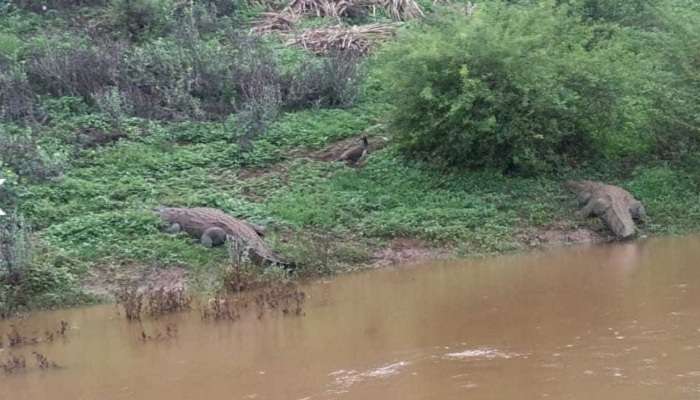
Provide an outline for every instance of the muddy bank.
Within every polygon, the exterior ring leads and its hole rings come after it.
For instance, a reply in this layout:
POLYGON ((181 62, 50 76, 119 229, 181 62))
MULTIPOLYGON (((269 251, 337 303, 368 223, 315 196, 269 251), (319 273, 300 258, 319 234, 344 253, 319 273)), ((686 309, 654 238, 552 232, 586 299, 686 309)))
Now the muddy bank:
MULTIPOLYGON (((157 268, 139 264, 109 264, 90 269, 88 277, 82 282, 82 288, 89 294, 110 300, 115 292, 126 284, 135 285, 141 290, 150 288, 179 289, 192 287, 190 281, 193 277, 187 268, 179 266, 157 268)), ((442 245, 415 238, 395 238, 381 245, 368 249, 369 256, 366 262, 359 265, 352 265, 351 260, 337 260, 341 263, 353 266, 350 270, 373 269, 402 265, 409 265, 424 262, 465 258, 460 252, 457 243, 442 245)), ((519 251, 524 252, 535 249, 550 249, 581 244, 595 244, 612 242, 615 238, 601 226, 593 228, 578 226, 569 222, 558 222, 553 224, 524 231, 514 236, 514 241, 518 246, 519 251)), ((295 240, 292 236, 283 241, 295 240)), ((212 280, 215 276, 211 276, 207 279, 212 280)))
POLYGON ((89 269, 88 275, 82 282, 82 289, 87 293, 98 298, 112 300, 115 293, 122 287, 131 286, 141 291, 151 288, 169 290, 188 289, 189 274, 187 269, 178 266, 159 268, 138 264, 119 265, 115 264, 107 264, 89 269))

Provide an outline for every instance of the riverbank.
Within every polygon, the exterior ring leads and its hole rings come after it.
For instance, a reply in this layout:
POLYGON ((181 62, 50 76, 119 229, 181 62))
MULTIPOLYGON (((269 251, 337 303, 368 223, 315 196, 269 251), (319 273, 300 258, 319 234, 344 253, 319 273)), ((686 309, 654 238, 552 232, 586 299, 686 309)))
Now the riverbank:
MULTIPOLYGON (((488 172, 442 172, 402 158, 382 135, 372 131, 382 118, 360 118, 365 122, 343 132, 349 139, 336 141, 337 127, 320 121, 325 112, 287 115, 284 120, 294 122, 295 130, 306 133, 306 141, 295 145, 260 143, 262 157, 277 160, 256 168, 224 168, 220 159, 201 161, 227 144, 219 141, 173 144, 168 134, 159 137, 136 135, 82 154, 60 180, 23 188, 23 212, 35 225, 37 234, 49 253, 68 261, 66 271, 76 276, 73 284, 89 295, 108 296, 121 282, 136 281, 143 285, 187 286, 196 291, 211 291, 230 262, 225 248, 207 249, 185 236, 171 236, 161 232, 150 208, 161 205, 218 207, 230 214, 267 227, 266 242, 301 266, 295 275, 301 279, 436 258, 457 258, 525 251, 532 248, 611 240, 606 229, 597 219, 579 220, 572 216, 577 207, 573 197, 560 184, 568 178, 596 178, 622 185, 632 191, 647 207, 649 218, 639 234, 652 236, 696 231, 700 213, 692 178, 667 167, 643 167, 624 177, 572 171, 564 176, 540 178, 510 177, 488 172), (344 148, 363 132, 371 132, 370 142, 383 144, 374 148, 361 168, 351 168, 322 155, 344 148)), ((363 109, 329 111, 336 121, 338 116, 354 119, 363 109)), ((176 125, 162 128, 164 132, 181 129, 176 125)))
MULTIPOLYGON (((18 199, 18 209, 32 228, 39 269, 23 301, 33 307, 54 307, 95 301, 108 295, 120 281, 136 281, 147 284, 186 285, 196 291, 216 291, 218 279, 230 263, 226 248, 207 249, 184 235, 172 236, 160 231, 158 218, 151 210, 156 206, 215 207, 239 218, 267 227, 266 241, 279 253, 299 264, 295 277, 305 279, 392 264, 436 258, 455 258, 523 251, 535 247, 610 240, 604 226, 595 219, 581 220, 572 216, 577 207, 573 196, 561 184, 568 179, 596 179, 625 187, 645 204, 649 217, 639 234, 652 236, 700 231, 700 192, 695 178, 681 168, 662 164, 640 166, 630 170, 614 162, 537 177, 507 176, 495 171, 445 171, 402 157, 383 126, 385 105, 365 102, 351 108, 287 113, 271 126, 267 135, 254 142, 242 160, 237 145, 227 140, 225 124, 206 122, 161 123, 133 118, 124 123, 125 138, 98 147, 77 149, 66 162, 61 175, 40 182, 14 181, 7 187, 18 199), (368 134, 371 146, 369 156, 358 169, 335 161, 337 153, 357 142, 361 135, 368 134)), ((52 137, 66 137, 89 129, 103 117, 92 114, 54 114, 45 127, 52 137)))
MULTIPOLYGON (((572 216, 577 204, 561 183, 569 179, 592 179, 622 186, 645 204, 649 217, 640 234, 650 236, 700 231, 700 188, 691 133, 693 108, 683 108, 664 119, 643 107, 634 93, 617 92, 617 84, 576 94, 580 87, 527 88, 540 77, 524 78, 523 89, 507 93, 514 85, 501 85, 509 102, 532 105, 537 97, 547 101, 540 108, 504 117, 501 122, 530 121, 518 127, 493 125, 502 110, 490 109, 493 118, 466 115, 455 117, 446 131, 432 135, 429 123, 420 133, 430 139, 411 151, 410 125, 397 130, 401 114, 391 90, 400 86, 381 62, 381 52, 396 32, 429 32, 440 17, 475 12, 458 4, 439 6, 408 1, 397 13, 358 2, 358 14, 324 17, 304 9, 290 26, 268 26, 266 6, 280 10, 284 5, 218 1, 179 3, 167 0, 56 2, 41 10, 21 1, 0 7, 0 85, 0 150, 0 176, 8 181, 0 190, 0 208, 12 212, 0 225, 0 242, 8 251, 0 266, 0 315, 17 309, 74 305, 99 300, 125 282, 182 286, 205 293, 219 290, 231 261, 226 248, 207 249, 186 236, 163 234, 153 207, 211 207, 267 228, 266 243, 298 266, 291 278, 304 279, 424 259, 469 257, 523 251, 533 247, 608 240, 606 230, 597 220, 581 220, 572 216), (574 99, 598 99, 598 89, 614 94, 622 115, 638 120, 624 126, 624 134, 612 135, 619 127, 594 130, 589 106, 574 99), (496 128, 511 135, 509 162, 471 161, 466 153, 444 145, 456 141, 483 159, 494 148, 467 145, 471 139, 458 133, 481 133, 487 145, 496 128), (362 136, 369 137, 369 153, 357 167, 336 161, 348 147, 359 145, 362 136), (335 48, 339 19, 354 46, 335 48), (548 143, 551 161, 535 162, 544 142, 548 143), (680 124, 666 129, 678 137, 651 131, 670 121, 680 124), (478 129, 454 128, 473 117, 480 121, 478 129), (551 138, 536 131, 538 126, 552 130, 551 138), (537 122, 525 116, 532 111, 541 117, 537 122)), ((427 88, 418 96, 430 102, 441 89, 460 86, 455 78, 469 71, 460 68, 446 85, 417 80, 404 88, 427 88)), ((446 92, 432 116, 437 122, 448 109, 463 110, 448 103, 467 99, 446 92)), ((598 81, 587 77, 599 69, 592 67, 580 76, 560 77, 558 83, 598 81)), ((678 88, 673 97, 680 99, 690 85, 680 78, 663 84, 678 88)), ((565 14, 555 10, 546 20, 570 26, 565 14)), ((663 97, 657 100, 665 115, 676 104, 663 97)), ((527 25, 522 33, 538 47, 542 43, 527 25)), ((618 72, 640 62, 610 68, 618 72)), ((509 51, 521 46, 517 34, 509 51)), ((539 14, 516 8, 530 18, 539 14)), ((483 60, 462 60, 478 66, 483 60)), ((563 66, 550 73, 573 70, 563 66)))
MULTIPOLYGON (((233 166, 228 150, 237 147, 222 139, 223 125, 210 123, 155 124, 151 121, 130 119, 126 137, 107 145, 78 151, 61 176, 45 182, 15 185, 20 200, 19 210, 32 225, 42 259, 51 273, 32 288, 42 294, 32 299, 38 307, 77 304, 108 296, 120 282, 137 281, 144 285, 185 285, 197 291, 211 291, 230 262, 225 248, 207 249, 185 236, 170 236, 160 231, 158 219, 150 210, 156 206, 216 207, 234 216, 268 227, 266 239, 276 250, 299 265, 296 277, 304 279, 366 268, 437 258, 455 258, 523 251, 535 247, 610 240, 606 228, 596 219, 580 220, 572 216, 578 205, 561 184, 568 179, 597 179, 624 186, 646 205, 650 219, 640 227, 642 235, 680 234, 699 230, 700 207, 695 179, 678 169, 657 165, 610 175, 593 168, 536 178, 503 176, 500 172, 441 171, 401 156, 382 127, 383 115, 365 104, 350 109, 289 113, 272 126, 270 134, 255 142, 250 153, 256 155, 254 166, 233 166), (335 161, 336 154, 356 142, 360 135, 368 133, 372 147, 366 161, 356 169, 335 161)), ((66 115, 53 120, 50 130, 79 125, 85 116, 66 115)))

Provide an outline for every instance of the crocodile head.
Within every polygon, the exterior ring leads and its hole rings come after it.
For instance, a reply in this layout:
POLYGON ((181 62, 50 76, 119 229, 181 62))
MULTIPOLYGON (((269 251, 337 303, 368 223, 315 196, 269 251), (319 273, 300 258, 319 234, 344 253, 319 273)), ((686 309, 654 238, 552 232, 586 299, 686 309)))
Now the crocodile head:
POLYGON ((580 204, 584 204, 588 202, 591 198, 596 184, 595 182, 586 180, 582 181, 577 181, 569 180, 564 184, 567 189, 576 194, 577 199, 580 204))

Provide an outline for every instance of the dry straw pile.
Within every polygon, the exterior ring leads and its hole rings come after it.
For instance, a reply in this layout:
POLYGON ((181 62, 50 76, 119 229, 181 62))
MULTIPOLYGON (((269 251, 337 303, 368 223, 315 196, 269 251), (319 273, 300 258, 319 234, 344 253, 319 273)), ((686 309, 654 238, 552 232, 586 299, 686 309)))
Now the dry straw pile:
POLYGON ((399 22, 424 16, 423 11, 415 0, 293 0, 281 11, 264 13, 262 18, 254 25, 253 32, 260 34, 277 33, 287 37, 286 43, 290 45, 298 45, 318 54, 322 54, 335 51, 353 51, 363 55, 369 52, 375 43, 388 39, 393 35, 399 22), (337 18, 339 23, 335 26, 305 30, 298 32, 294 31, 295 26, 301 17, 306 15, 337 18), (342 23, 342 18, 370 14, 376 14, 377 9, 383 9, 386 15, 396 22, 390 23, 379 23, 357 26, 349 26, 342 23))
POLYGON ((325 28, 307 30, 297 35, 290 37, 287 43, 294 45, 300 45, 306 49, 318 54, 323 54, 336 51, 351 51, 361 54, 366 54, 371 48, 373 44, 385 40, 393 35, 396 28, 396 24, 370 24, 372 25, 354 26, 343 26, 341 25, 325 28))

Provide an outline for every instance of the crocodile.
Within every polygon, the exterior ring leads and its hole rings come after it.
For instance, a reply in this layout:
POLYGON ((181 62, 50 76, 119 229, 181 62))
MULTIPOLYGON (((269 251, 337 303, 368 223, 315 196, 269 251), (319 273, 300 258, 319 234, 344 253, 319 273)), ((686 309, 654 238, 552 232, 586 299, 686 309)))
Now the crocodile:
POLYGON ((165 232, 172 233, 184 232, 200 241, 204 246, 211 247, 221 245, 226 241, 235 240, 243 245, 242 254, 255 264, 263 266, 274 265, 285 267, 293 266, 283 259, 268 246, 262 239, 263 234, 262 228, 244 221, 232 217, 219 210, 211 208, 171 208, 161 207, 154 210, 160 217, 164 224, 165 232))
POLYGON ((600 218, 618 239, 627 239, 633 237, 636 233, 635 221, 642 221, 646 216, 644 206, 627 191, 619 187, 589 180, 571 181, 566 183, 566 187, 576 194, 577 200, 584 207, 576 213, 580 217, 586 218, 592 215, 600 218))

